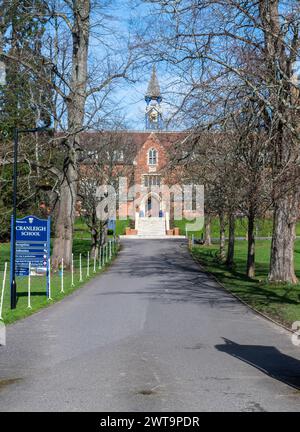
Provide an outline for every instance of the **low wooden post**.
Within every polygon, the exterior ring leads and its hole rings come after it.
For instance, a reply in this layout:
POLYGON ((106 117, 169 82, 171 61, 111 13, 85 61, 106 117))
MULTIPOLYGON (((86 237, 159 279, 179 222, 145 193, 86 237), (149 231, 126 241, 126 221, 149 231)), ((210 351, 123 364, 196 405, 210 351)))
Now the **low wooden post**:
POLYGON ((87 270, 86 274, 88 278, 90 275, 90 254, 88 250, 87 257, 87 270))
POLYGON ((2 286, 1 298, 0 305, 0 320, 3 320, 2 313, 3 309, 4 295, 6 281, 7 269, 7 262, 5 262, 4 268, 4 272, 2 286))
POLYGON ((82 255, 80 252, 79 259, 79 266, 80 278, 80 282, 84 281, 83 280, 82 273, 82 255))
POLYGON ((52 300, 51 293, 51 266, 50 257, 48 260, 48 265, 49 273, 48 277, 49 283, 48 298, 48 300, 52 300))
POLYGON ((102 267, 106 266, 105 265, 105 245, 103 245, 102 250, 102 267))
POLYGON ((74 256, 72 252, 72 256, 71 271, 71 286, 74 287, 74 256))
POLYGON ((64 261, 62 257, 61 264, 61 293, 64 293, 64 261))
POLYGON ((99 249, 99 269, 103 268, 102 267, 102 263, 101 261, 102 257, 101 256, 102 248, 100 244, 99 249))

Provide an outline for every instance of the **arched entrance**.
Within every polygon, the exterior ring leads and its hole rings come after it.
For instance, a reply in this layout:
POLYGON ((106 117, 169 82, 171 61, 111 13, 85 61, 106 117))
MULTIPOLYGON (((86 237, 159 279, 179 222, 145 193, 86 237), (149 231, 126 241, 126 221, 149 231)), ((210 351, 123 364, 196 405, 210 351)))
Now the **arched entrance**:
POLYGON ((161 206, 161 200, 158 194, 156 193, 151 192, 145 196, 142 201, 140 207, 145 217, 158 217, 160 216, 161 206))

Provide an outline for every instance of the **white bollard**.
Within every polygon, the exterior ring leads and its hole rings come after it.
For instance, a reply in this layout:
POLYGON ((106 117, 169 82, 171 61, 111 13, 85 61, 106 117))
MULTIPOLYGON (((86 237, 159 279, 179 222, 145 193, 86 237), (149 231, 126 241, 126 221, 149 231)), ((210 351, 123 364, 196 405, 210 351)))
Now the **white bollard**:
POLYGON ((31 309, 31 262, 29 262, 29 266, 28 271, 29 269, 28 282, 28 305, 27 307, 31 309))
POLYGON ((101 259, 102 259, 101 256, 101 252, 102 248, 99 244, 99 269, 103 268, 102 267, 102 264, 101 259))
POLYGON ((187 226, 185 226, 186 238, 188 238, 187 226))
POLYGON ((61 266, 61 293, 64 293, 64 261, 62 257, 61 266))
POLYGON ((74 256, 72 252, 72 256, 71 271, 71 286, 74 287, 74 256))
POLYGON ((103 245, 102 250, 102 267, 106 266, 105 265, 105 245, 103 245))
POLYGON ((3 308, 4 294, 6 281, 7 269, 7 262, 5 262, 4 271, 2 286, 1 300, 0 303, 0 320, 3 320, 2 314, 3 308))
POLYGON ((106 243, 105 247, 106 245, 106 264, 108 261, 108 244, 106 243))
POLYGON ((112 256, 112 243, 110 239, 109 244, 109 257, 111 260, 112 256))
POLYGON ((96 273, 96 253, 94 253, 94 263, 93 272, 96 273))
POLYGON ((80 252, 79 259, 79 264, 80 278, 80 282, 84 281, 83 280, 82 273, 82 255, 80 252))
POLYGON ((90 275, 90 267, 89 269, 90 265, 90 255, 88 251, 87 258, 87 272, 86 274, 88 278, 90 275))
POLYGON ((51 266, 50 257, 48 260, 49 277, 49 287, 48 296, 48 300, 52 300, 51 293, 51 266))

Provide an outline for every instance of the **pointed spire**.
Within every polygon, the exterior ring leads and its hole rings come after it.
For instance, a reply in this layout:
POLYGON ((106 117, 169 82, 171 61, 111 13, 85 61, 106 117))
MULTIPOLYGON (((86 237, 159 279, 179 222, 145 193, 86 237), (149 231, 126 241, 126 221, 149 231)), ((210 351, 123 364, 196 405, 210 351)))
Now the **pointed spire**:
POLYGON ((153 65, 151 78, 148 85, 146 96, 147 97, 151 98, 156 99, 161 96, 160 92, 160 88, 158 80, 156 73, 156 67, 157 66, 153 65))

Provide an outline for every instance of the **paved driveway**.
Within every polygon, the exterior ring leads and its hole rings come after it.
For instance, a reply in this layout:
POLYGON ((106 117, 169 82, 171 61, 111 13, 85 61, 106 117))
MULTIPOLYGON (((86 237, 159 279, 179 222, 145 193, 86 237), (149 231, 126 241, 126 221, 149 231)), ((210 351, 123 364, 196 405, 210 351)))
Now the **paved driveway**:
POLYGON ((225 292, 198 267, 190 257, 185 244, 179 240, 125 240, 120 255, 107 272, 61 302, 9 327, 8 332, 8 345, 0 348, 0 410, 48 411, 57 410, 151 411, 155 410, 240 411, 300 410, 300 348, 293 346, 288 333, 256 315, 225 292))

